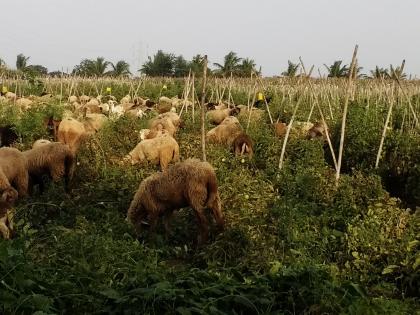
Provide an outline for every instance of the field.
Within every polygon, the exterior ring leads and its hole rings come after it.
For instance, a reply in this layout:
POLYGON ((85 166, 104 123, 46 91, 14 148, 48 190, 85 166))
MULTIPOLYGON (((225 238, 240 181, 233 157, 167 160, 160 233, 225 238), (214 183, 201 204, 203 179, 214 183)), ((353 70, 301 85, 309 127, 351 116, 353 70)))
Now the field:
MULTIPOLYGON (((172 221, 173 235, 167 240, 161 224, 154 241, 137 237, 125 220, 127 208, 141 180, 160 170, 153 166, 122 166, 117 163, 138 143, 138 132, 154 114, 141 119, 126 117, 108 123, 84 145, 80 152, 71 196, 65 194, 62 185, 52 184, 45 193, 18 201, 15 217, 16 238, 0 241, 0 311, 4 314, 327 314, 415 314, 419 312, 420 249, 420 137, 418 119, 420 115, 420 82, 404 81, 400 86, 394 81, 360 80, 348 87, 347 80, 265 79, 261 82, 245 79, 209 79, 206 96, 214 101, 221 99, 247 105, 264 84, 266 94, 272 96, 269 106, 272 119, 320 122, 322 113, 329 127, 332 147, 338 156, 344 104, 349 99, 340 176, 336 186, 336 172, 329 146, 322 140, 307 140, 291 136, 288 140, 281 169, 279 165, 284 140, 274 136, 267 111, 262 121, 250 120, 248 131, 255 144, 253 160, 236 158, 228 148, 207 144, 207 159, 216 169, 223 208, 227 222, 226 231, 219 233, 212 229, 209 243, 201 248, 193 246, 197 231, 195 218, 190 208, 182 209, 172 221), (375 166, 387 116, 389 117, 379 163, 375 166)), ((21 113, 12 104, 0 103, 0 124, 14 123, 20 136, 19 149, 29 149, 34 140, 48 136, 42 120, 48 116, 61 117, 70 94, 105 95, 107 86, 118 100, 127 94, 157 99, 162 95, 170 97, 183 94, 185 79, 157 79, 125 80, 66 78, 34 81, 4 80, 3 84, 19 95, 39 95, 44 90, 54 96, 21 113)), ((191 108, 182 114, 186 126, 177 136, 182 160, 191 157, 201 158, 200 108, 196 105, 193 118, 191 108)), ((200 99, 201 83, 198 79, 195 84, 197 92, 196 100, 200 99)), ((245 129, 249 123, 246 119, 240 122, 245 129)))

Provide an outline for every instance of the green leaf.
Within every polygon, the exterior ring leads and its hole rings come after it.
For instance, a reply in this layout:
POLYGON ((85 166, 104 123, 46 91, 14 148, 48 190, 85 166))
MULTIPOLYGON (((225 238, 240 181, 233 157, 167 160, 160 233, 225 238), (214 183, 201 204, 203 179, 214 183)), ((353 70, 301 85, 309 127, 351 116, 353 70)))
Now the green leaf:
POLYGON ((390 265, 385 268, 384 269, 382 272, 383 275, 393 273, 395 269, 399 268, 399 266, 395 265, 390 265))

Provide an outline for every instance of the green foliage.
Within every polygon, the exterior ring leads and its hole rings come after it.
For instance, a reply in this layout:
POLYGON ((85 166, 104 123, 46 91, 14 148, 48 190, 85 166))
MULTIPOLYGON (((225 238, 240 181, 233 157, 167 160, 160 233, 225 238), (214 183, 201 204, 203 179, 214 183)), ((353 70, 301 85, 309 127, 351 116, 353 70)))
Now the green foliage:
POLYGON ((350 70, 347 65, 345 65, 341 66, 343 62, 342 60, 337 60, 339 61, 335 61, 331 66, 324 65, 328 72, 328 77, 335 78, 348 77, 349 75, 350 70))
POLYGON ((143 64, 142 68, 139 70, 143 73, 148 76, 158 76, 169 77, 173 75, 174 61, 175 57, 173 54, 165 53, 161 50, 157 50, 159 51, 153 56, 153 60, 149 55, 147 62, 143 64))
POLYGON ((112 70, 107 73, 109 75, 115 77, 126 77, 130 75, 131 75, 131 73, 129 69, 129 65, 126 61, 122 60, 121 60, 116 63, 117 64, 110 63, 112 70))
POLYGON ((94 76, 99 77, 105 75, 107 69, 110 64, 110 62, 109 61, 105 61, 105 58, 101 57, 97 57, 97 59, 95 60, 86 59, 82 60, 80 64, 74 67, 73 72, 71 73, 78 75, 91 77, 94 76))
POLYGON ((288 60, 288 66, 287 70, 281 73, 282 76, 293 77, 295 77, 296 76, 298 71, 300 67, 300 64, 298 63, 296 64, 288 60))

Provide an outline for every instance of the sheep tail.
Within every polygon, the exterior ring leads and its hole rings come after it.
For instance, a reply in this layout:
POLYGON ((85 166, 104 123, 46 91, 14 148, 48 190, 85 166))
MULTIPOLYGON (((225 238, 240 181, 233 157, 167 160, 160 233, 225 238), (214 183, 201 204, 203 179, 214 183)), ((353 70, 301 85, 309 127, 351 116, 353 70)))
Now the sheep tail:
POLYGON ((221 209, 221 203, 218 191, 218 188, 216 176, 213 174, 209 178, 207 185, 208 196, 207 207, 211 209, 216 222, 219 226, 219 227, 223 228, 225 223, 224 220, 224 216, 221 209))

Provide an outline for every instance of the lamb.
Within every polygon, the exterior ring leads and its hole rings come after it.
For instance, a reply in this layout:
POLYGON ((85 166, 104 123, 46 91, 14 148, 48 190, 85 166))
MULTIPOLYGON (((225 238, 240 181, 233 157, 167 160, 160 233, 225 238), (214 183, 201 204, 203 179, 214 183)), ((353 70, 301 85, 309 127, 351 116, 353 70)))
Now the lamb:
POLYGON ((78 151, 82 143, 87 137, 87 133, 84 124, 73 118, 67 118, 63 119, 58 128, 57 135, 57 140, 62 143, 68 145, 74 154, 78 151))
POLYGON ((7 126, 0 127, 0 147, 8 147, 12 145, 17 141, 18 137, 18 135, 15 130, 15 126, 11 125, 5 125, 7 126))
POLYGON ((47 144, 51 143, 51 141, 44 139, 41 139, 37 140, 33 143, 32 148, 33 149, 41 146, 47 144))
POLYGON ((164 215, 164 223, 167 233, 169 233, 169 221, 173 212, 180 208, 191 206, 195 213, 200 229, 200 235, 198 239, 198 245, 208 242, 208 222, 205 212, 206 208, 211 210, 213 216, 218 226, 223 229, 225 224, 225 220, 221 208, 221 203, 218 191, 218 187, 216 175, 214 170, 210 164, 206 162, 202 162, 197 159, 187 159, 186 161, 180 162, 170 167, 167 171, 154 174, 142 181, 131 203, 127 213, 127 219, 135 228, 137 234, 140 234, 142 221, 148 217, 150 224, 150 232, 153 232, 157 224, 158 219, 160 215, 164 215))
POLYGON ((215 125, 219 125, 226 117, 231 116, 235 116, 239 114, 240 110, 236 108, 232 108, 234 109, 218 109, 212 110, 206 113, 207 118, 210 122, 211 123, 215 125))
POLYGON ((140 142, 124 159, 125 162, 131 162, 132 165, 148 161, 153 164, 157 165, 160 164, 161 169, 164 170, 168 167, 168 164, 172 161, 176 162, 180 160, 179 153, 179 146, 174 138, 167 134, 163 134, 162 136, 151 139, 146 139, 140 142))
POLYGON ((248 158, 252 158, 253 154, 253 144, 252 140, 249 135, 248 135, 243 132, 242 132, 238 134, 237 134, 233 142, 233 150, 235 154, 235 156, 239 156, 246 155, 250 157, 248 158))
POLYGON ((0 148, 0 191, 10 191, 11 185, 17 190, 19 197, 24 197, 27 195, 28 185, 28 177, 27 162, 25 157, 23 153, 18 150, 14 148, 0 148))
POLYGON ((206 139, 207 137, 207 141, 211 143, 226 144, 231 147, 237 135, 242 132, 242 128, 237 118, 232 116, 228 116, 230 117, 225 118, 223 122, 219 125, 207 132, 206 139))
POLYGON ((163 129, 167 131, 173 138, 177 130, 177 127, 173 124, 172 120, 166 117, 162 117, 164 118, 157 118, 150 121, 149 125, 149 129, 152 130, 156 130, 163 129))
POLYGON ((38 183, 40 192, 41 194, 45 188, 42 180, 43 175, 47 175, 55 182, 59 181, 63 176, 65 180, 65 188, 66 192, 69 192, 70 186, 70 182, 73 176, 75 165, 75 156, 74 154, 68 145, 57 142, 54 142, 45 144, 23 152, 23 154, 26 158, 27 162, 27 170, 29 174, 31 188, 38 183))

